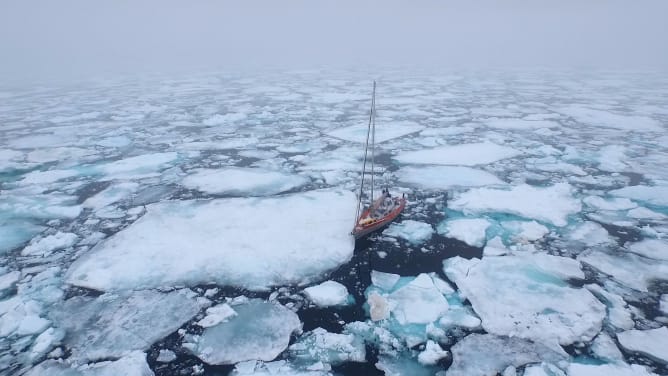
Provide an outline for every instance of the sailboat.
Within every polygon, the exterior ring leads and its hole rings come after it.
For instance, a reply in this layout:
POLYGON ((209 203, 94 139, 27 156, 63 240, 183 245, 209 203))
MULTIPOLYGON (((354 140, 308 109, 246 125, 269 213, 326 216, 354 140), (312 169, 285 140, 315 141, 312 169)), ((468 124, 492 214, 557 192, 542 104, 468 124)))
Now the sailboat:
POLYGON ((375 148, 375 123, 376 111, 375 104, 376 83, 374 80, 373 84, 372 101, 366 140, 361 182, 357 205, 356 221, 351 234, 357 239, 361 238, 375 231, 382 229, 399 216, 406 204, 405 193, 400 197, 393 197, 390 193, 388 188, 383 188, 379 197, 374 198, 375 148), (369 156, 369 149, 371 149, 371 178, 370 197, 369 204, 362 207, 362 199, 363 201, 367 161, 369 156))

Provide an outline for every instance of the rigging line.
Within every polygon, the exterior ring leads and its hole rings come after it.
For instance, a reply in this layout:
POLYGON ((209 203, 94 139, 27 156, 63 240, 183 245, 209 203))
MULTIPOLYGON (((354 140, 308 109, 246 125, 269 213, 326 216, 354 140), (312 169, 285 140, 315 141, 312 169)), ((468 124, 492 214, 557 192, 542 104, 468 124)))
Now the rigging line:
POLYGON ((373 98, 375 95, 375 81, 374 86, 372 97, 372 105, 369 117, 369 121, 366 140, 364 159, 362 173, 362 179, 361 183, 360 192, 358 199, 356 214, 355 219, 355 226, 357 226, 359 218, 361 206, 363 191, 366 166, 368 151, 369 137, 371 129, 371 125, 373 113, 373 98))

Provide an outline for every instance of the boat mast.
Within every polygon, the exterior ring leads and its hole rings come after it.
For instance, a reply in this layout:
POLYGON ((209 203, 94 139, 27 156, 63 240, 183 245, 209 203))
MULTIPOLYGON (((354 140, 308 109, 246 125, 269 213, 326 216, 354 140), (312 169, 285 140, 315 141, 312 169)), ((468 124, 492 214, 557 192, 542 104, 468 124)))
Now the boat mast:
POLYGON ((374 203, 374 180, 375 170, 374 166, 375 160, 375 116, 376 118, 375 97, 376 83, 375 79, 373 83, 372 104, 372 108, 371 113, 372 117, 372 123, 371 128, 372 126, 371 134, 372 132, 371 154, 372 158, 371 159, 372 164, 371 181, 371 202, 374 203))
MULTIPOLYGON (((375 88, 376 84, 374 80, 372 96, 372 102, 367 133, 363 166, 361 183, 355 219, 355 227, 358 224, 361 207, 361 203, 363 195, 364 184, 368 151, 369 141, 371 130, 372 122, 374 114, 375 92, 375 88)), ((373 183, 371 188, 373 189, 373 183)), ((372 178, 373 180, 373 173, 372 178)), ((372 194, 373 196, 373 190, 372 194)))

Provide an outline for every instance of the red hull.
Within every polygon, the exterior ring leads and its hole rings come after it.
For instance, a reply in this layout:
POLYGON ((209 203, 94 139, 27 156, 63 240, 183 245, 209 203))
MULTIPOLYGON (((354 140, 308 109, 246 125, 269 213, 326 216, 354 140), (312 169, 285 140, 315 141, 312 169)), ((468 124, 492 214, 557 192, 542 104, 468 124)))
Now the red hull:
MULTIPOLYGON (((399 201, 400 203, 398 207, 393 210, 385 216, 371 223, 363 225, 359 224, 355 227, 352 233, 356 240, 362 237, 380 229, 384 227, 393 221, 403 210, 406 204, 406 198, 400 198, 399 201)), ((360 219, 368 217, 371 209, 367 208, 361 213, 360 219)))

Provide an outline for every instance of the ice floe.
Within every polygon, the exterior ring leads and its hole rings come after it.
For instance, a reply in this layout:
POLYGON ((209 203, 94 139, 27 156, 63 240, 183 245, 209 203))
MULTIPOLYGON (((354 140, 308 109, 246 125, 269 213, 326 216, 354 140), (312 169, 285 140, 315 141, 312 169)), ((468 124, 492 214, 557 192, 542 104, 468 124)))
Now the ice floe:
POLYGON ((563 226, 567 224, 567 216, 580 212, 581 208, 580 201, 572 197, 571 186, 565 183, 559 183, 549 187, 535 187, 525 184, 506 189, 474 188, 466 192, 456 195, 454 199, 447 204, 450 209, 461 211, 467 214, 491 213, 496 212, 507 213, 551 223, 556 226, 563 226))
POLYGON ((611 191, 609 193, 614 196, 623 197, 659 206, 668 206, 668 186, 656 186, 637 185, 633 186, 629 186, 611 191))
POLYGON ((44 361, 29 371, 25 376, 109 376, 113 375, 136 376, 153 376, 154 374, 146 361, 146 355, 140 351, 134 351, 117 360, 79 365, 73 364, 71 365, 66 362, 51 360, 44 361))
POLYGON ((609 335, 602 331, 594 340, 592 343, 591 349, 594 355, 599 359, 603 360, 607 362, 618 363, 624 363, 624 358, 621 352, 618 348, 615 342, 609 335))
POLYGON ((352 296, 350 296, 346 287, 340 283, 330 280, 314 286, 304 289, 305 294, 311 302, 320 307, 325 307, 349 304, 352 302, 352 296))
POLYGON ((301 186, 307 183, 309 179, 303 176, 256 168, 227 168, 223 169, 196 169, 183 179, 182 184, 186 187, 192 189, 196 189, 207 193, 246 196, 261 196, 272 195, 290 190, 301 186))
POLYGON ((460 187, 476 187, 494 185, 504 185, 505 183, 494 175, 485 171, 468 167, 460 166, 424 166, 420 167, 402 167, 396 173, 400 181, 423 189, 434 190, 443 190, 460 187))
POLYGON ((471 303, 475 312, 481 317, 483 329, 493 334, 513 336, 530 339, 553 345, 568 345, 575 342, 589 341, 600 331, 606 308, 586 289, 570 287, 564 280, 568 278, 584 278, 577 261, 563 257, 544 255, 524 255, 517 256, 486 257, 481 260, 476 259, 468 260, 458 257, 448 259, 444 261, 444 271, 450 280, 454 281, 461 292, 471 303), (572 305, 575 300, 578 304, 572 305))
POLYGON ((206 317, 197 322, 198 325, 205 328, 213 326, 226 321, 231 317, 235 316, 236 312, 227 303, 223 303, 206 309, 206 317))
POLYGON ((602 272, 613 277, 616 280, 626 286, 641 291, 647 291, 647 287, 649 282, 656 279, 665 279, 668 272, 668 264, 644 258, 633 254, 613 255, 599 251, 593 251, 580 254, 577 260, 588 264, 602 272))
POLYGON ((343 334, 331 333, 321 328, 317 328, 312 331, 304 334, 293 344, 288 349, 288 353, 293 357, 304 362, 315 363, 319 361, 331 365, 337 365, 347 362, 364 362, 366 357, 366 351, 363 339, 351 334, 343 334))
POLYGON ((622 364, 595 364, 575 363, 571 363, 568 369, 568 375, 571 376, 659 376, 649 371, 645 367, 635 364, 629 365, 624 363, 622 364))
POLYGON ((449 353, 441 348, 439 344, 431 340, 428 340, 423 351, 418 355, 418 359, 419 363, 426 365, 435 365, 441 359, 446 357, 449 353))
POLYGON ((392 223, 387 229, 383 231, 383 235, 384 235, 402 238, 415 245, 420 244, 428 240, 432 237, 434 230, 430 224, 413 220, 404 220, 398 223, 392 223))
POLYGON ((231 307, 238 313, 226 321, 205 329, 201 336, 193 337, 194 343, 187 345, 193 353, 208 364, 232 364, 249 360, 256 360, 271 361, 287 348, 291 334, 301 331, 301 322, 295 313, 280 305, 259 300, 251 300, 231 307))
POLYGON ((470 166, 488 164, 504 159, 511 158, 521 154, 518 150, 508 147, 489 142, 481 142, 483 143, 462 144, 445 146, 424 150, 403 152, 394 157, 398 162, 406 164, 425 164, 470 166))
POLYGON ((639 242, 633 243, 628 246, 629 251, 648 258, 659 260, 668 261, 668 241, 659 239, 646 239, 639 242))
POLYGON ((55 234, 46 236, 32 242, 24 248, 21 252, 22 255, 26 256, 30 255, 46 256, 58 249, 64 249, 72 246, 77 242, 78 238, 77 234, 58 232, 55 234))
MULTIPOLYGON (((413 123, 409 123, 407 124, 392 124, 385 126, 378 126, 375 130, 375 142, 379 144, 389 140, 417 132, 425 128, 413 123)), ((330 136, 353 142, 364 143, 366 142, 368 126, 364 125, 356 125, 337 129, 328 133, 330 136)))
POLYGON ((447 371, 447 376, 487 376, 499 374, 510 366, 517 367, 543 361, 566 366, 567 354, 562 351, 557 351, 543 344, 516 337, 499 336, 491 334, 470 334, 458 342, 452 347, 453 363, 447 371))
POLYGON ((599 300, 605 303, 607 308, 607 322, 615 329, 625 330, 632 329, 635 324, 633 320, 631 311, 629 310, 628 305, 621 296, 606 290, 600 286, 595 284, 589 284, 584 286, 600 299, 599 300))
POLYGON ((164 202, 148 205, 146 214, 129 227, 109 238, 84 255, 73 264, 67 274, 67 281, 72 284, 102 290, 119 290, 216 282, 222 285, 231 285, 260 290, 276 285, 291 284, 306 284, 319 279, 322 273, 333 269, 350 259, 353 249, 353 241, 350 235, 350 215, 355 201, 352 192, 324 190, 308 192, 276 198, 245 198, 164 202), (188 258, 181 257, 187 248, 188 258), (284 220, 289 212, 290 220, 284 220))
POLYGON ((621 346, 628 351, 640 353, 664 364, 668 364, 668 329, 664 326, 656 329, 642 330, 630 330, 617 333, 617 338, 621 346))
POLYGON ((126 296, 105 294, 96 298, 84 297, 73 297, 54 307, 50 315, 58 327, 66 331, 65 343, 72 352, 72 358, 80 361, 92 361, 102 359, 121 357, 134 350, 146 350, 156 341, 175 331, 184 323, 192 318, 209 303, 205 299, 197 298, 193 292, 186 289, 165 293, 149 290, 133 292, 126 296))
POLYGON ((456 219, 446 220, 437 227, 438 232, 444 236, 460 240, 471 246, 480 247, 484 245, 486 238, 486 230, 491 224, 488 220, 481 218, 458 218, 456 219))

